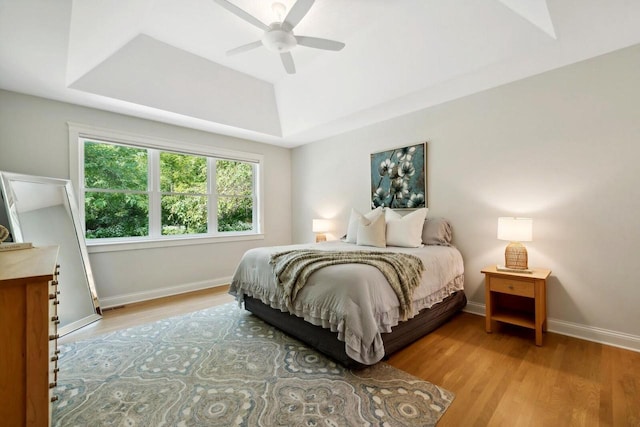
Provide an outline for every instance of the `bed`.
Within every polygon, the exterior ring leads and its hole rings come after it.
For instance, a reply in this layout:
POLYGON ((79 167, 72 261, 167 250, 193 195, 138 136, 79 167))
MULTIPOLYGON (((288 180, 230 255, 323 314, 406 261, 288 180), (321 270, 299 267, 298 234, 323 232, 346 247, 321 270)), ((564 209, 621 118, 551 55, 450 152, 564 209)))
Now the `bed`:
POLYGON ((365 247, 342 240, 312 244, 266 247, 251 249, 245 253, 234 275, 229 291, 245 308, 260 318, 319 350, 349 368, 359 368, 373 364, 437 328, 466 305, 466 298, 463 291, 464 271, 462 256, 458 250, 445 241, 414 248, 389 246, 384 248, 365 247), (305 285, 290 304, 285 303, 283 287, 279 285, 271 260, 274 255, 293 250, 314 250, 334 252, 363 251, 409 254, 419 258, 425 266, 418 285, 413 292, 411 312, 402 313, 398 297, 381 271, 372 265, 362 264, 343 264, 327 266, 310 275, 305 285))

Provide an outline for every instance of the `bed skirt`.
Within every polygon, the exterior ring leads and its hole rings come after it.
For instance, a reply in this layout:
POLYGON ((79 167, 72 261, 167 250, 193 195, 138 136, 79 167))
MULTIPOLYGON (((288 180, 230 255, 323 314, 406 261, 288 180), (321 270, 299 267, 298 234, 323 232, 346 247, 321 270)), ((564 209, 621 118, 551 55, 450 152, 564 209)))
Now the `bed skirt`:
MULTIPOLYGON (((244 300, 245 308, 261 319, 309 345, 347 367, 353 369, 360 369, 368 366, 350 358, 345 352, 345 343, 338 340, 336 332, 311 324, 296 316, 270 307, 259 300, 245 295, 244 300)), ((447 321, 464 307, 467 301, 464 291, 458 291, 451 295, 441 302, 428 309, 423 310, 413 318, 392 328, 392 332, 381 334, 385 350, 385 358, 434 330, 447 321)))

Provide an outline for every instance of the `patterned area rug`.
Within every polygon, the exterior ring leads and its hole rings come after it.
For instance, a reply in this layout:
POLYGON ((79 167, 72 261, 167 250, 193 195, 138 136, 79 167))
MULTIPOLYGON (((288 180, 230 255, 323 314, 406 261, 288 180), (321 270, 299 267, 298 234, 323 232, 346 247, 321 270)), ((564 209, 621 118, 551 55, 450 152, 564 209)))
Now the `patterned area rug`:
POLYGON ((92 339, 61 346, 60 370, 55 394, 59 397, 53 408, 53 426, 356 426, 426 426, 435 424, 453 400, 453 393, 382 363, 360 371, 350 371, 250 314, 233 302, 194 313, 120 331, 92 339))

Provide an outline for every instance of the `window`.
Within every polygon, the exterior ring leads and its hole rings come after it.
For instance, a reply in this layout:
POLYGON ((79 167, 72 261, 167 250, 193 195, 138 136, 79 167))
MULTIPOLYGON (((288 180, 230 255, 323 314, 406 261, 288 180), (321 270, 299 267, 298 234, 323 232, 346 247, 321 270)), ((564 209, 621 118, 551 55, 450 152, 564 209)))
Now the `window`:
POLYGON ((78 168, 77 176, 80 204, 88 244, 144 242, 226 237, 256 235, 260 233, 259 179, 260 156, 246 153, 209 150, 199 147, 131 137, 132 141, 123 140, 122 135, 111 136, 102 132, 80 129, 70 123, 70 142, 75 136, 78 168))
POLYGON ((160 183, 161 235, 207 234, 208 230, 208 176, 207 157, 165 152, 160 152, 160 183))
POLYGON ((148 155, 147 150, 85 140, 84 145, 84 203, 85 233, 87 239, 145 236, 149 235, 150 192, 148 190, 148 155))
POLYGON ((217 205, 218 221, 217 228, 219 232, 230 231, 243 231, 251 229, 253 221, 253 169, 249 164, 236 162, 228 160, 217 160, 216 165, 217 205))

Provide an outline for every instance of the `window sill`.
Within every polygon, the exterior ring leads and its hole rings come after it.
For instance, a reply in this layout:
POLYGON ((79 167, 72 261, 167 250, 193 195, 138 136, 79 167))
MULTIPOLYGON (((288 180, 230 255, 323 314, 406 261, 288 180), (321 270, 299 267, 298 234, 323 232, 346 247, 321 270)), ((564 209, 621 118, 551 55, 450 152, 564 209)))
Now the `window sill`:
POLYGON ((264 240, 264 234, 258 233, 253 233, 249 234, 239 234, 216 236, 166 238, 130 241, 112 241, 108 242, 87 240, 86 242, 88 253, 98 253, 107 252, 126 251, 179 246, 189 246, 205 244, 213 244, 242 241, 260 240, 264 240))

